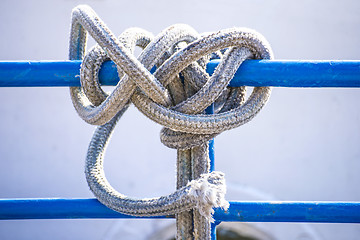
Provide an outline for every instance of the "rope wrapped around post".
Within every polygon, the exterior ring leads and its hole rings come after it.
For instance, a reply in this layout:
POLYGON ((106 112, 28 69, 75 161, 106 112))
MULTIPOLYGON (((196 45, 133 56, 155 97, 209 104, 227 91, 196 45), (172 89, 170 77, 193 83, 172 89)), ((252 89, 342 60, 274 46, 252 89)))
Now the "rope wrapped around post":
POLYGON ((273 55, 270 46, 263 36, 252 30, 243 28, 233 28, 201 35, 187 25, 179 24, 168 27, 155 37, 147 31, 137 28, 130 28, 116 38, 89 6, 81 5, 73 9, 70 41, 69 56, 70 60, 83 59, 80 76, 82 87, 71 87, 70 91, 72 100, 76 110, 82 119, 91 124, 98 125, 89 146, 86 161, 85 173, 90 188, 99 201, 111 209, 129 215, 142 216, 176 214, 177 220, 177 239, 210 239, 210 224, 214 207, 228 208, 228 203, 225 199, 226 188, 224 174, 220 172, 209 172, 208 140, 224 131, 237 127, 251 120, 267 102, 271 91, 270 87, 255 87, 249 98, 245 101, 245 87, 226 87, 242 62, 247 59, 272 59, 273 55), (111 187, 104 175, 103 164, 105 149, 116 124, 131 102, 147 117, 164 126, 160 134, 161 140, 166 146, 178 149, 177 168, 177 190, 170 195, 151 199, 134 199, 121 194, 111 187), (120 81, 109 95, 101 89, 98 78, 98 73, 103 62, 111 59, 117 65, 120 81), (222 60, 211 77, 205 71, 207 61, 217 57, 222 60), (87 32, 98 43, 85 55, 87 32), (204 110, 211 104, 215 104, 215 112, 212 116, 204 114, 204 110), (136 46, 144 49, 137 59, 132 55, 136 46), (153 67, 157 67, 154 74, 149 73, 153 67))

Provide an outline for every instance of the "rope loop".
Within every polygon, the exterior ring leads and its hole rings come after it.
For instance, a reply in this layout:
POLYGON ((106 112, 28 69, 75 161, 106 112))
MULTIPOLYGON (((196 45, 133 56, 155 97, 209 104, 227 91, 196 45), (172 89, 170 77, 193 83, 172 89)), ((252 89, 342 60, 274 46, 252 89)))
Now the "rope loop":
POLYGON ((225 199, 226 188, 224 174, 216 171, 207 174, 203 174, 197 179, 193 180, 183 187, 171 194, 157 198, 135 199, 126 196, 118 192, 110 185, 106 179, 103 166, 103 157, 112 132, 117 122, 124 110, 108 123, 97 128, 91 141, 89 147, 86 160, 85 174, 90 188, 99 201, 110 208, 121 213, 136 216, 152 216, 171 215, 190 210, 196 208, 200 210, 200 214, 209 221, 214 222, 212 216, 214 207, 228 208, 229 204, 225 199))

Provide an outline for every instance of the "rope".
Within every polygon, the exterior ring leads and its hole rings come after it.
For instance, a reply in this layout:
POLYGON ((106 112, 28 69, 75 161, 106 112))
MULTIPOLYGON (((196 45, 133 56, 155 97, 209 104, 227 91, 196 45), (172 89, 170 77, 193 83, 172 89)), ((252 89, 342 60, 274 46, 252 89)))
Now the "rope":
POLYGON ((267 87, 256 87, 245 102, 245 87, 236 88, 226 87, 243 61, 250 58, 259 59, 273 59, 272 52, 268 43, 262 36, 253 30, 242 28, 226 29, 215 33, 199 34, 189 26, 181 24, 170 26, 155 37, 147 31, 137 28, 130 28, 116 38, 89 6, 81 5, 73 9, 70 39, 69 56, 70 60, 83 59, 80 76, 82 87, 71 87, 70 92, 74 107, 82 119, 91 124, 98 125, 90 143, 86 159, 85 173, 90 188, 99 201, 115 211, 136 216, 146 216, 176 214, 177 222, 177 239, 210 239, 210 225, 212 221, 213 207, 228 208, 228 203, 224 197, 226 190, 224 174, 220 172, 209 172, 208 140, 225 131, 239 126, 251 120, 262 108, 268 100, 271 89, 267 87), (162 143, 171 148, 176 148, 178 152, 177 165, 177 190, 170 195, 151 199, 134 199, 121 194, 111 187, 105 177, 103 167, 104 154, 112 132, 116 124, 131 103, 150 119, 164 126, 160 134, 162 143), (102 62, 112 60, 117 66, 120 81, 112 92, 107 94, 100 87, 98 75, 102 62), (213 58, 220 58, 221 62, 211 77, 206 72, 206 63, 213 58), (85 55, 87 32, 99 43, 85 55), (204 110, 212 104, 216 107, 212 116, 204 114, 204 110), (133 54, 136 45, 144 50, 136 60, 133 54), (156 69, 154 75, 149 72, 155 65, 156 69))

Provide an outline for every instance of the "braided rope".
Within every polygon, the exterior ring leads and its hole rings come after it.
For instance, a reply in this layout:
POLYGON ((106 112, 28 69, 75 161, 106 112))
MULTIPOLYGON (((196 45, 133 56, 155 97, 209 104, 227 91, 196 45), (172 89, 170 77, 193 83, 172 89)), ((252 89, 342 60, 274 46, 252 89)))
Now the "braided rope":
POLYGON ((86 159, 85 173, 90 188, 99 201, 110 208, 125 214, 141 216, 177 214, 177 239, 210 239, 210 224, 214 207, 228 208, 228 202, 223 198, 226 192, 224 175, 220 172, 209 172, 208 140, 224 131, 237 127, 251 120, 267 102, 271 91, 270 87, 256 87, 245 102, 245 87, 236 88, 226 87, 243 61, 250 58, 261 59, 273 59, 272 52, 268 43, 262 36, 253 30, 242 28, 232 28, 213 33, 201 35, 187 25, 179 24, 168 27, 155 37, 147 31, 137 28, 128 29, 117 38, 106 26, 90 7, 81 4, 73 10, 70 39, 69 56, 70 60, 83 59, 80 76, 82 87, 71 87, 70 92, 74 107, 82 119, 91 124, 100 125, 96 130, 90 143, 86 159), (161 140, 166 146, 178 149, 178 173, 177 190, 170 195, 151 199, 134 199, 117 192, 106 180, 103 168, 103 157, 112 132, 117 122, 128 107, 131 102, 147 117, 164 126, 161 132, 161 140), (102 62, 112 60, 117 66, 120 81, 112 92, 107 94, 100 87, 98 75, 102 62), (206 64, 212 58, 220 58, 221 62, 211 77, 206 72, 206 64), (99 43, 85 55, 87 32, 99 43), (207 115, 202 112, 214 102, 215 114, 207 115), (133 54, 136 45, 144 50, 136 60, 133 54), (149 72, 155 65, 157 69, 153 75, 149 72))

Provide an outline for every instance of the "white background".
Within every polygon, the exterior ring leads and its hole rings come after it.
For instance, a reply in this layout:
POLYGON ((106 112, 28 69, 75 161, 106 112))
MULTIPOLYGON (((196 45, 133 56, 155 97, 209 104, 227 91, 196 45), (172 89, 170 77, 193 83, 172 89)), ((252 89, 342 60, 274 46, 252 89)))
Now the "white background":
MULTIPOLYGON (((272 46, 276 59, 343 59, 349 60, 360 59, 360 2, 355 0, 289 1, 281 0, 271 1, 257 0, 253 1, 215 0, 199 1, 75 1, 71 0, 51 1, 40 0, 26 1, 8 1, 0 0, 0 60, 67 60, 71 9, 79 4, 86 3, 90 5, 117 36, 128 27, 141 27, 156 34, 169 25, 176 23, 187 23, 200 32, 214 31, 235 26, 252 28, 263 34, 272 46)), ((216 169, 225 172, 228 183, 241 189, 251 189, 280 200, 360 201, 360 190, 358 186, 360 179, 360 89, 300 89, 276 88, 273 92, 268 104, 253 121, 239 128, 222 134, 216 140, 216 169)), ((23 198, 46 197, 85 198, 93 197, 87 186, 83 169, 86 150, 94 128, 81 120, 73 108, 67 88, 1 88, 0 93, 0 198, 23 198)), ((152 197, 171 193, 175 187, 175 167, 176 151, 165 148, 159 141, 160 127, 143 116, 132 106, 119 123, 106 155, 105 168, 109 180, 115 188, 131 197, 152 197)), ((114 235, 121 239, 144 239, 158 229, 163 222, 115 220, 45 220, 25 221, 0 221, 0 239, 112 239, 114 235)), ((311 227, 321 239, 360 239, 360 226, 353 224, 315 224, 311 227)), ((296 224, 279 224, 276 229, 283 229, 272 233, 278 239, 310 239, 303 234, 290 231, 296 224)), ((229 188, 229 200, 240 197, 229 188)), ((265 228, 272 229, 271 224, 261 224, 265 228)))

